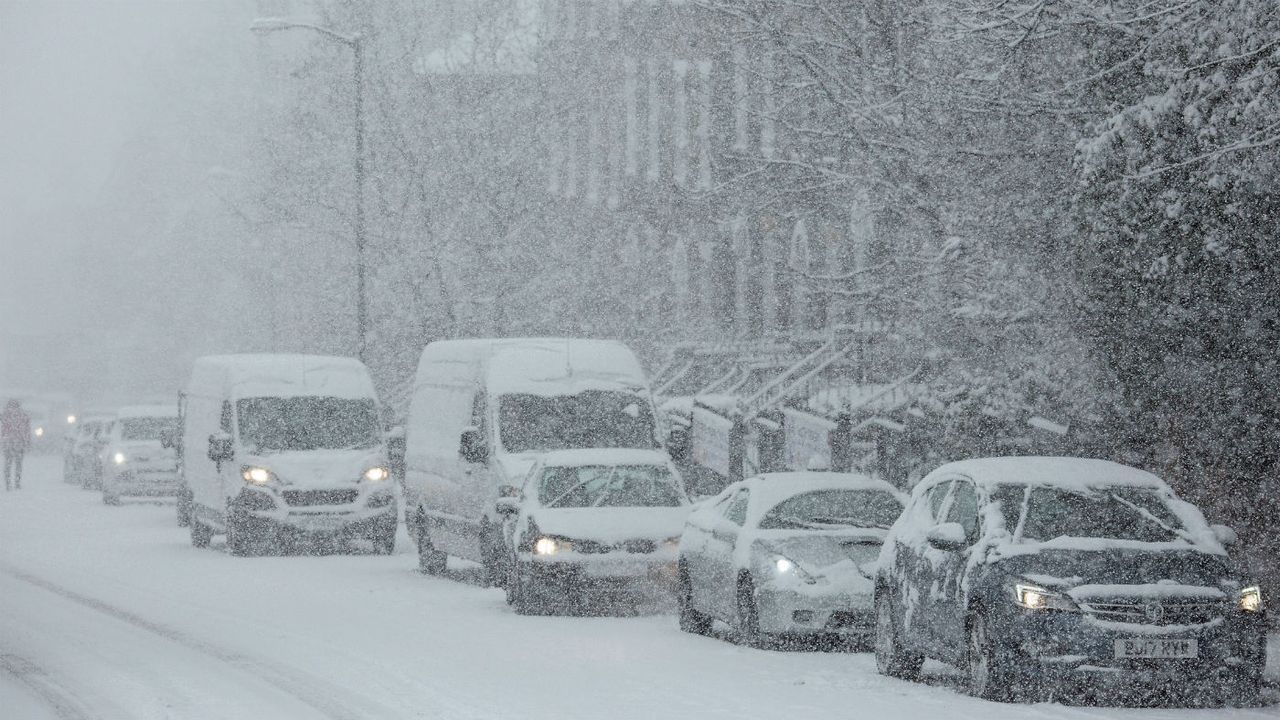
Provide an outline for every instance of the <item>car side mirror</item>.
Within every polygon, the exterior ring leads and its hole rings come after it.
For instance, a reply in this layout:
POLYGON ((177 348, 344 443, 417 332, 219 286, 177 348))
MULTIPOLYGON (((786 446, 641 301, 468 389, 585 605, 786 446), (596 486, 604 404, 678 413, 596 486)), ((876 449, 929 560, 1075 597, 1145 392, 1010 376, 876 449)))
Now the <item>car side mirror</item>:
POLYGON ((931 529, 926 537, 928 544, 934 548, 949 552, 956 552, 966 547, 966 536, 963 526, 954 522, 946 522, 938 525, 931 529))
POLYGON ((469 463, 480 464, 487 462, 489 453, 479 429, 474 427, 469 427, 463 430, 460 439, 460 454, 463 460, 469 463))
POLYGON ((220 432, 209 435, 208 444, 208 458, 215 463, 220 463, 232 460, 234 457, 234 449, 231 436, 226 433, 220 432))
POLYGON ((672 429, 668 436, 667 445, 668 452, 672 459, 680 461, 684 461, 689 458, 691 451, 691 433, 690 429, 676 426, 672 429))
POLYGON ((1235 546, 1239 541, 1238 534, 1229 526, 1222 524, 1214 524, 1210 526, 1217 541, 1225 547, 1235 546))
POLYGON ((495 509, 498 515, 506 517, 512 517, 519 513, 520 506, 519 499, 514 497, 501 497, 496 500, 495 509))

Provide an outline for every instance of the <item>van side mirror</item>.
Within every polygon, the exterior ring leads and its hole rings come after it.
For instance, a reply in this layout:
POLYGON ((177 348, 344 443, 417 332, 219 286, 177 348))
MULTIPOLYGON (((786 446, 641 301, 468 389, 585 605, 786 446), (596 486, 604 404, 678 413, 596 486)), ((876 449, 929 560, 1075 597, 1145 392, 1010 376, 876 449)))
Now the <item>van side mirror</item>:
POLYGON ((514 497, 501 497, 496 500, 495 509, 498 515, 505 517, 513 517, 518 514, 520 508, 519 499, 514 497))
POLYGON ((488 459, 488 449, 478 428, 468 427, 463 430, 460 439, 460 454, 463 460, 469 463, 480 464, 486 463, 488 459))
POLYGON ((668 436, 667 445, 667 449, 669 454, 672 459, 683 461, 688 459, 691 453, 691 429, 685 427, 677 426, 672 428, 668 436))
POLYGON ((176 447, 176 434, 174 430, 166 429, 161 432, 159 438, 161 446, 166 449, 172 449, 176 447))
POLYGON ((209 436, 208 443, 208 458, 212 461, 219 464, 234 459, 234 449, 231 436, 223 431, 209 436))
POLYGON ((931 529, 926 537, 928 544, 933 548, 949 552, 956 552, 966 547, 966 535, 964 529, 959 523, 947 522, 938 525, 931 529))
POLYGON ((1214 524, 1210 526, 1217 541, 1225 547, 1235 546, 1239 541, 1238 534, 1229 526, 1221 524, 1214 524))

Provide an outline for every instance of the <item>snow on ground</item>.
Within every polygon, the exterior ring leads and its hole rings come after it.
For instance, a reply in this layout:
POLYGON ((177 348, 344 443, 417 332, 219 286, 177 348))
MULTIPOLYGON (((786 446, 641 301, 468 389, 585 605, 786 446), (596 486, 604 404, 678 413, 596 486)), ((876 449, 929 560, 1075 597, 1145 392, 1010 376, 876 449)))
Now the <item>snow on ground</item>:
MULTIPOLYGON (((842 717, 1052 718, 1276 718, 1280 707, 1215 710, 1000 705, 965 697, 955 673, 931 662, 925 683, 908 683, 878 676, 869 653, 762 652, 680 632, 672 615, 593 618, 519 618, 506 607, 501 591, 476 587, 473 568, 455 565, 446 579, 422 576, 403 533, 395 555, 245 558, 229 557, 219 541, 208 551, 190 548, 185 530, 174 526, 172 505, 138 502, 107 508, 98 496, 61 483, 59 459, 35 457, 22 492, 0 494, 0 713, 13 718, 488 718, 573 719, 842 717)), ((1280 660, 1274 639, 1269 675, 1274 683, 1280 660)))

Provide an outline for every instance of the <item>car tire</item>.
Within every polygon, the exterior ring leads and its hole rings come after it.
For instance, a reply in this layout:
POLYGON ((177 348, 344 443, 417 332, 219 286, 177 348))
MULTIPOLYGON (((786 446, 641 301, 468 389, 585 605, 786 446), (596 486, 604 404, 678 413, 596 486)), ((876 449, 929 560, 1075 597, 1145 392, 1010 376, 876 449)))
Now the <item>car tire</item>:
POLYGON ((394 553, 397 526, 393 523, 384 523, 385 527, 381 526, 377 527, 369 536, 369 540, 372 544, 374 553, 378 555, 390 555, 394 553))
POLYGON ((180 488, 177 493, 176 498, 176 519, 178 527, 188 527, 191 523, 191 501, 187 493, 184 489, 180 488))
POLYGON ((425 519, 420 517, 418 521, 417 543, 418 551, 418 562, 420 571, 428 575, 438 576, 443 574, 447 567, 447 554, 436 549, 432 543, 425 519))
POLYGON ((102 500, 105 505, 112 506, 120 506, 120 499, 119 495, 110 492, 104 489, 102 493, 102 500))
POLYGON ((1262 667, 1254 666, 1244 669, 1240 669, 1236 671, 1223 682, 1211 681, 1207 689, 1212 694, 1213 704, 1228 707, 1255 707, 1260 703, 1263 680, 1262 667))
POLYGON ((506 555, 501 549, 501 525, 492 525, 486 520, 481 524, 480 535, 482 546, 482 564, 483 568, 482 587, 505 588, 507 571, 503 559, 506 555))
POLYGON ((753 648, 763 648, 768 646, 768 637, 760 631, 758 606, 755 595, 755 588, 753 580, 750 575, 744 573, 738 579, 736 594, 736 617, 737 621, 735 629, 739 643, 753 648))
POLYGON ((877 670, 880 674, 901 679, 913 680, 918 678, 924 659, 922 655, 909 652, 904 646, 897 619, 894 614, 891 600, 887 593, 876 593, 875 604, 875 636, 874 648, 877 670))
POLYGON ((693 607, 692 588, 687 568, 683 562, 678 565, 676 595, 678 610, 679 626, 681 630, 688 633, 706 636, 710 634, 712 623, 711 617, 698 611, 693 607))
POLYGON ((976 613, 970 618, 968 636, 967 688, 970 695, 987 700, 1006 702, 1017 700, 1022 684, 1020 675, 1007 658, 1000 655, 990 634, 988 621, 984 614, 976 613))
POLYGON ((507 590, 508 600, 516 614, 525 616, 543 614, 545 609, 533 592, 532 582, 525 579, 519 561, 513 561, 511 566, 510 575, 507 581, 507 590))
POLYGON ((210 545, 213 532, 208 526, 198 520, 192 519, 190 526, 190 537, 191 545, 196 548, 206 548, 210 545))

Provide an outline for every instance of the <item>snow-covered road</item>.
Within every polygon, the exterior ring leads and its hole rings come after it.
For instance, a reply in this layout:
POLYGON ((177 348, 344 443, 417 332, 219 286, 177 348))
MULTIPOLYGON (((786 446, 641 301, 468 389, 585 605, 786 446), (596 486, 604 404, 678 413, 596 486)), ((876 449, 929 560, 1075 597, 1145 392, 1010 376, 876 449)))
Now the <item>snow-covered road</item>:
MULTIPOLYGON (((186 531, 174 526, 172 505, 127 502, 123 507, 104 507, 98 496, 62 483, 59 460, 41 456, 31 460, 24 490, 0 495, 0 716, 7 718, 601 718, 775 718, 779 717, 906 718, 1273 718, 1280 717, 1280 706, 1235 710, 1205 710, 999 705, 961 695, 956 674, 931 663, 926 683, 906 683, 877 676, 870 654, 758 651, 678 632, 674 617, 534 618, 514 616, 500 591, 475 587, 470 569, 457 566, 446 579, 421 576, 406 536, 392 556, 234 558, 216 541, 213 550, 191 549, 186 531)), ((1273 640, 1270 701, 1279 661, 1273 640)))

